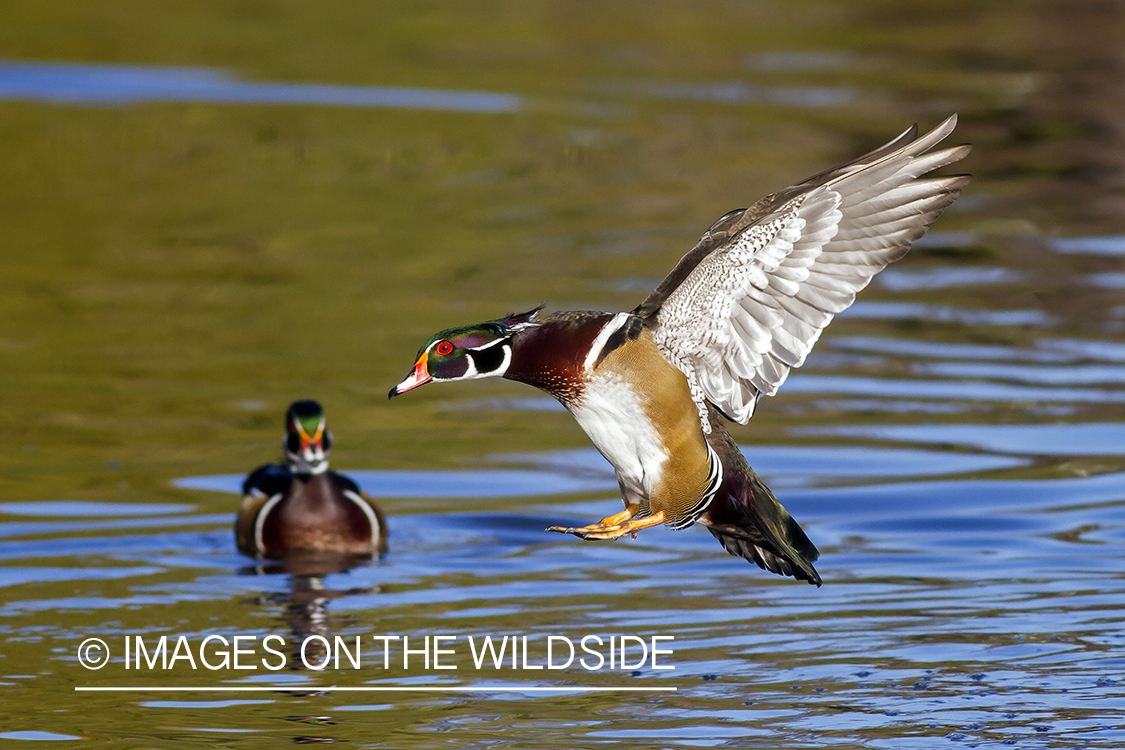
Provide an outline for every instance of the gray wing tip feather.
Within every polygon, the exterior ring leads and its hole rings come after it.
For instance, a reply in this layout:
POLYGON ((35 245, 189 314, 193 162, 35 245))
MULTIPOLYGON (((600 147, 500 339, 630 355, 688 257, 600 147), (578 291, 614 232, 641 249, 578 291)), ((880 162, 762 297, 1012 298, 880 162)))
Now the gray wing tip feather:
MULTIPOLYGON (((794 264, 810 269, 803 281, 790 274, 767 284, 753 300, 771 315, 753 317, 762 331, 731 330, 731 335, 756 340, 780 335, 779 326, 785 327, 784 336, 800 345, 791 350, 800 362, 789 362, 785 356, 753 358, 754 372, 713 361, 718 353, 725 359, 739 356, 740 348, 720 351, 718 344, 710 349, 710 357, 684 369, 674 352, 667 357, 697 383, 702 393, 692 392, 701 410, 703 397, 742 424, 749 420, 758 396, 775 394, 792 367, 798 367, 834 314, 843 311, 877 271, 902 257, 971 181, 970 175, 922 177, 935 170, 962 159, 972 151, 968 144, 931 150, 954 130, 958 119, 955 113, 920 137, 916 125, 875 151, 760 200, 748 209, 732 211, 722 217, 636 310, 652 330, 667 332, 662 347, 691 336, 698 316, 724 314, 688 300, 680 285, 693 273, 721 273, 700 263, 718 249, 732 243, 750 226, 793 214, 813 222, 809 242, 817 239, 820 253, 812 257, 811 245, 794 254, 794 264), (838 231, 832 236, 818 222, 832 210, 838 231), (804 295, 791 291, 794 282, 821 289, 804 295), (837 196, 834 203, 817 200, 821 195, 837 196), (840 294, 850 295, 849 303, 839 306, 840 294), (668 301, 674 302, 666 316, 661 312, 668 301), (749 398, 738 399, 738 385, 749 398), (773 320, 780 315, 789 325, 773 320)), ((772 561, 748 549, 736 553, 776 572, 784 572, 785 562, 772 561)), ((785 239, 791 252, 795 241, 785 239)))
POLYGON ((826 185, 833 185, 868 170, 906 157, 910 159, 918 158, 924 156, 928 159, 925 172, 931 171, 963 159, 971 150, 971 145, 964 144, 934 152, 930 150, 951 134, 957 122, 957 115, 953 114, 933 129, 895 150, 889 152, 885 146, 852 163, 857 164, 857 169, 843 173, 829 181, 826 185))

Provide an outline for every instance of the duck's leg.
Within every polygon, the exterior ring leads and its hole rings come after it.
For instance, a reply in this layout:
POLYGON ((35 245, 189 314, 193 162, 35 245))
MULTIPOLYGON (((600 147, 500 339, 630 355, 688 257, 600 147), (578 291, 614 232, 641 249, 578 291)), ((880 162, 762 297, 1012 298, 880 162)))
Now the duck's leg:
POLYGON ((586 540, 609 540, 616 539, 626 534, 631 534, 635 537, 637 531, 664 523, 664 511, 662 510, 652 515, 639 519, 633 517, 637 511, 637 506, 632 506, 621 513, 608 517, 598 524, 577 528, 567 528, 556 526, 550 527, 546 530, 572 534, 586 540))
POLYGON ((639 511, 639 506, 634 503, 628 503, 623 511, 604 518, 593 524, 577 528, 572 527, 550 526, 545 530, 563 533, 572 533, 578 535, 600 531, 604 531, 610 528, 615 527, 632 518, 639 511))

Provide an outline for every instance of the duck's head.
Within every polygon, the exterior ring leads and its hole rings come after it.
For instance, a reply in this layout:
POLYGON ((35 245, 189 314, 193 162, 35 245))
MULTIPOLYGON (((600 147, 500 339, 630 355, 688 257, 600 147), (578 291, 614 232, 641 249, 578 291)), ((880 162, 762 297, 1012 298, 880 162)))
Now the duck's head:
POLYGON ((286 433, 284 441, 284 449, 291 470, 297 474, 320 474, 328 470, 328 458, 332 445, 332 434, 326 430, 326 419, 324 411, 320 404, 312 399, 293 402, 286 415, 286 433))
POLYGON ((533 320, 542 306, 525 313, 509 315, 501 319, 445 330, 431 336, 419 350, 414 367, 405 379, 389 391, 391 398, 430 382, 454 381, 503 376, 511 365, 514 338, 520 331, 537 324, 533 320))

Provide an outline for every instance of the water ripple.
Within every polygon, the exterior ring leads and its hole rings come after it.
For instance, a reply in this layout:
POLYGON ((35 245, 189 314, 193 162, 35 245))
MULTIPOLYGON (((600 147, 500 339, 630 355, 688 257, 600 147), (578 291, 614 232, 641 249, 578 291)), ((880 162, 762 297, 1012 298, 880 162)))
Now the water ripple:
POLYGON ((1057 252, 1068 254, 1121 255, 1125 255, 1125 235, 1113 235, 1109 236, 1099 236, 1060 238, 1053 241, 1052 246, 1057 252))
POLYGON ((1019 273, 1003 267, 989 268, 940 268, 917 270, 909 270, 891 267, 885 270, 875 277, 877 284, 883 288, 895 292, 938 289, 978 285, 1013 284, 1023 280, 1023 276, 1019 273))
POLYGON ((236 79, 232 73, 218 69, 87 64, 16 62, 0 62, 0 99, 42 101, 58 104, 115 105, 149 102, 199 102, 233 104, 266 104, 364 107, 492 113, 515 112, 523 106, 522 98, 510 94, 382 86, 352 86, 325 84, 247 82, 236 79))
POLYGON ((816 108, 845 106, 853 103, 858 97, 858 90, 846 87, 784 86, 762 86, 744 82, 714 82, 710 83, 636 81, 605 85, 607 89, 617 95, 639 94, 657 98, 730 104, 759 104, 816 108))
POLYGON ((1047 385, 1085 385, 1125 383, 1125 365, 1092 365, 1052 366, 959 362, 938 362, 912 366, 912 370, 918 373, 963 378, 983 378, 1015 381, 1047 385))
POLYGON ((941 399, 955 402, 959 400, 1008 402, 1015 401, 1044 402, 1049 404, 1068 403, 1125 403, 1125 392, 1106 391, 1094 389, 1029 387, 1006 384, 974 381, 925 380, 901 380, 804 374, 790 376, 785 385, 785 392, 858 394, 872 396, 941 399))
POLYGON ((950 425, 867 425, 795 428, 793 434, 879 439, 916 443, 955 444, 1003 454, 1068 456, 1073 455, 1125 455, 1125 423, 1047 424, 1007 425, 970 423, 950 425))
POLYGON ((882 302, 861 301, 855 303, 839 315, 859 319, 917 319, 947 323, 957 323, 970 325, 1023 326, 1052 326, 1058 319, 1040 310, 993 310, 965 309, 942 305, 901 302, 882 302))

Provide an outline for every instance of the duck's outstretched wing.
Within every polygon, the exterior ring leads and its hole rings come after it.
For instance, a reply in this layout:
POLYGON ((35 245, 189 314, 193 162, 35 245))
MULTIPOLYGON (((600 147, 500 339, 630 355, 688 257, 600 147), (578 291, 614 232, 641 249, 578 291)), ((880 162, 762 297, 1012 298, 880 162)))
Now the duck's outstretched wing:
POLYGON ((971 148, 967 145, 930 151, 955 128, 956 114, 917 140, 915 127, 873 152, 721 217, 638 309, 664 356, 686 374, 706 432, 710 432, 705 401, 711 402, 733 421, 746 424, 760 395, 774 395, 792 368, 801 366, 823 329, 836 314, 846 309, 877 272, 904 254, 970 181, 968 175, 922 178, 927 173, 963 158, 971 148))

